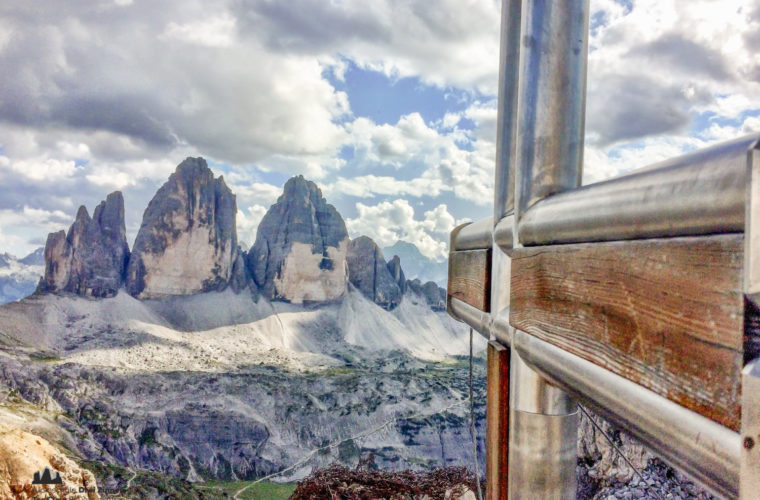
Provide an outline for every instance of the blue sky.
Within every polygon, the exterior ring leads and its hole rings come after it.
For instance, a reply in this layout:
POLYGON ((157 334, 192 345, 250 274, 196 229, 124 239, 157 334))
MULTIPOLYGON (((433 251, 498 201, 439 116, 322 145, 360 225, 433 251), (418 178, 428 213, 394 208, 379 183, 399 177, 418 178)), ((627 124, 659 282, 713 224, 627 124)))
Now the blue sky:
MULTIPOLYGON (((0 250, 22 255, 43 244, 48 232, 69 227, 80 204, 91 209, 112 190, 124 191, 129 237, 135 236, 143 211, 157 189, 185 156, 204 156, 217 174, 222 174, 238 197, 240 240, 252 244, 258 222, 290 176, 301 173, 319 184, 328 200, 342 212, 352 236, 368 234, 383 247, 401 239, 415 243, 427 256, 444 259, 449 231, 459 222, 491 214, 494 157, 500 2, 493 0, 440 0, 433 9, 423 0, 328 1, 318 0, 255 0, 179 1, 104 0, 37 3, 14 0, 0 4, 0 66, 9 77, 0 81, 0 250)), ((760 129, 760 7, 747 1, 592 0, 584 183, 595 182, 625 171, 760 129)))

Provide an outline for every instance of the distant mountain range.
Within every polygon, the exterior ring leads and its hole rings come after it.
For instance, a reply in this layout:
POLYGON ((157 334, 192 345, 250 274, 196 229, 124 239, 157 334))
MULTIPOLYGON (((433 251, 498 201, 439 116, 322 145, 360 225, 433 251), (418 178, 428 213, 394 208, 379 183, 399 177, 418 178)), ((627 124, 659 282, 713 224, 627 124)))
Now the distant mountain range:
POLYGON ((44 249, 40 248, 20 259, 10 254, 6 253, 0 254, 0 304, 2 304, 18 300, 31 294, 35 291, 40 279, 44 273, 44 249))
MULTIPOLYGON (((123 196, 114 191, 90 213, 82 206, 70 228, 48 235, 42 267, 38 259, 36 276, 43 275, 33 296, 0 306, 0 427, 35 420, 48 441, 65 444, 70 455, 118 466, 147 469, 194 481, 213 478, 250 479, 287 469, 282 478, 300 478, 316 466, 338 461, 355 466, 361 454, 373 452, 380 467, 431 467, 472 462, 466 413, 467 373, 468 329, 445 313, 445 291, 432 281, 420 281, 430 264, 407 245, 396 245, 388 252, 412 254, 409 267, 415 279, 406 278, 406 256, 389 256, 369 237, 349 238, 344 221, 314 183, 300 176, 290 178, 260 223, 254 245, 241 249, 236 234, 236 199, 221 177, 216 178, 201 157, 185 159, 150 201, 132 249, 126 239, 123 196)), ((478 404, 478 426, 483 436, 484 405, 478 404)), ((10 267, 20 268, 20 261, 4 256, 10 267)), ((479 360, 475 373, 482 381, 483 369, 479 360)), ((485 344, 479 336, 475 344, 481 352, 485 344)), ((475 389, 483 402, 483 384, 475 389)))
POLYGON ((409 279, 418 279, 423 282, 432 281, 440 286, 445 288, 448 275, 448 266, 446 261, 438 262, 433 259, 424 256, 414 244, 400 240, 393 245, 383 248, 383 254, 389 257, 397 254, 403 264, 404 271, 409 279))

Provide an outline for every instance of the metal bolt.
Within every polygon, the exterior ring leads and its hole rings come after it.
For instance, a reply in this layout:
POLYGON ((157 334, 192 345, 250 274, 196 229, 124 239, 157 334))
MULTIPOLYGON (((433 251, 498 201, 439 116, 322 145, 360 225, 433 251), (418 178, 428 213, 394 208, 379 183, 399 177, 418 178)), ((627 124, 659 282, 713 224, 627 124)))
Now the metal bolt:
POLYGON ((745 449, 749 450, 753 448, 755 443, 753 438, 748 436, 744 438, 743 444, 745 449))

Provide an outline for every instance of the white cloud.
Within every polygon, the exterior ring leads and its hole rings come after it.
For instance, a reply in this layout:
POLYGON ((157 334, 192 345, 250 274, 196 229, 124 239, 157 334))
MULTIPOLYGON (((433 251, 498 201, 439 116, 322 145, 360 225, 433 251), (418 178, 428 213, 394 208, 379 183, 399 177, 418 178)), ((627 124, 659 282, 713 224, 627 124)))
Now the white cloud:
POLYGON ((338 53, 365 68, 383 72, 390 77, 416 76, 426 83, 443 87, 454 86, 494 94, 498 69, 500 2, 493 0, 438 0, 433 7, 423 0, 397 0, 377 1, 347 0, 339 2, 325 2, 321 0, 295 0, 287 2, 268 2, 261 0, 242 0, 235 4, 245 30, 264 35, 272 50, 304 53, 322 57, 338 53))
POLYGON ((406 177, 414 176, 408 180, 395 180, 389 177, 366 175, 349 178, 342 177, 332 186, 327 189, 331 192, 343 192, 356 196, 371 196, 375 194, 394 194, 393 189, 398 190, 395 194, 408 194, 414 196, 436 196, 445 191, 453 191, 456 196, 479 205, 486 205, 492 200, 493 170, 495 149, 494 143, 483 140, 475 140, 473 150, 462 149, 457 142, 467 137, 459 130, 439 131, 425 123, 419 113, 412 113, 401 117, 395 125, 386 124, 378 125, 366 118, 358 118, 347 126, 350 144, 354 149, 354 167, 360 170, 368 170, 378 165, 394 167, 406 177))
POLYGON ((447 244, 430 233, 446 233, 453 229, 454 219, 448 212, 446 206, 442 204, 432 210, 426 212, 422 220, 415 219, 415 209, 404 199, 397 199, 391 202, 382 202, 374 206, 368 206, 357 202, 356 207, 359 214, 357 218, 345 220, 351 237, 357 237, 363 235, 369 236, 381 247, 389 246, 400 240, 408 241, 416 245, 423 255, 440 261, 447 257, 447 244))
POLYGON ((455 219, 448 211, 446 204, 440 204, 432 210, 425 212, 425 218, 423 222, 423 225, 428 231, 441 234, 448 234, 455 228, 455 219))
POLYGON ((170 22, 161 36, 161 38, 178 40, 184 42, 209 47, 230 47, 233 43, 236 24, 236 20, 228 12, 221 15, 207 19, 181 24, 170 22))
POLYGON ((261 205, 253 205, 244 210, 238 210, 237 215, 237 224, 238 242, 243 246, 243 250, 248 251, 255 241, 258 226, 268 209, 261 205))
POLYGON ((444 184, 442 180, 437 178, 426 178, 422 177, 409 180, 398 180, 393 177, 387 176, 364 175, 351 178, 338 177, 336 181, 323 186, 323 192, 327 195, 340 194, 366 198, 372 198, 378 195, 408 195, 416 197, 429 196, 436 197, 444 191, 451 191, 450 187, 444 184))
POLYGON ((686 135, 699 114, 709 112, 721 117, 736 119, 742 111, 760 108, 760 58, 750 36, 754 26, 760 27, 760 11, 751 8, 742 0, 719 2, 696 0, 688 3, 676 0, 638 0, 630 9, 609 1, 592 1, 592 19, 602 20, 592 32, 588 82, 587 136, 595 145, 605 146, 640 140, 647 137, 680 136, 686 135))
POLYGON ((70 178, 78 171, 74 161, 49 158, 40 159, 18 160, 14 161, 10 160, 3 161, 0 167, 11 171, 15 174, 26 178, 33 181, 55 182, 70 178))
POLYGON ((62 211, 58 210, 49 210, 39 209, 28 206, 24 206, 18 209, 0 209, 0 250, 4 252, 9 252, 17 256, 23 256, 40 246, 44 245, 44 239, 48 233, 63 230, 67 230, 73 221, 71 217, 62 211))
POLYGON ((237 197, 238 206, 269 206, 273 204, 282 193, 282 187, 275 186, 270 184, 258 182, 247 182, 239 180, 231 183, 229 174, 225 177, 229 180, 229 187, 237 197))

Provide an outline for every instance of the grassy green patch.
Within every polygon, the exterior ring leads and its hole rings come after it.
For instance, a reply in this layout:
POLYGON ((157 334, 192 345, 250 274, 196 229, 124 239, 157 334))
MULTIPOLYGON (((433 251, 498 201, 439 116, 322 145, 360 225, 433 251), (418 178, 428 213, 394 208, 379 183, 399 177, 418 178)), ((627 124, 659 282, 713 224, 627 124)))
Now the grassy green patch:
POLYGON ((255 483, 246 481, 230 481, 212 480, 205 483, 201 488, 207 491, 214 490, 219 493, 219 498, 230 498, 238 491, 247 486, 250 485, 238 498, 245 500, 286 500, 291 496, 296 487, 296 483, 277 483, 265 481, 259 483, 255 483), (225 497, 224 494, 229 495, 225 497))

